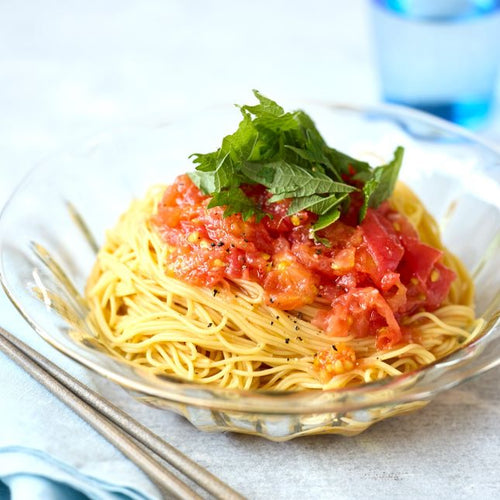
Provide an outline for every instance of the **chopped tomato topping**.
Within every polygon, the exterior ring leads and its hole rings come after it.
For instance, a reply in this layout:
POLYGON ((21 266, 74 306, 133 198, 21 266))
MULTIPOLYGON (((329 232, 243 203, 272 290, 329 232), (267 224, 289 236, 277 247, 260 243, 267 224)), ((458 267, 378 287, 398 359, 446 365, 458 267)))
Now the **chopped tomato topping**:
POLYGON ((380 213, 374 210, 368 210, 366 216, 361 225, 364 239, 367 249, 374 261, 378 270, 382 276, 386 271, 394 271, 400 262, 405 252, 403 247, 389 220, 380 213))
POLYGON ((308 303, 312 303, 317 296, 318 290, 316 285, 318 281, 317 276, 303 265, 299 263, 294 255, 288 251, 281 251, 273 256, 272 267, 265 277, 263 283, 264 289, 269 291, 269 302, 275 307, 285 310, 291 310, 296 309, 308 303))
POLYGON ((319 373, 321 378, 324 382, 328 382, 333 376, 342 374, 350 371, 354 369, 356 365, 356 353, 352 348, 344 344, 336 344, 338 345, 333 345, 328 349, 318 352, 314 359, 313 366, 319 373))
POLYGON ((375 334, 377 339, 377 347, 381 349, 397 344, 402 338, 401 330, 392 310, 387 302, 375 287, 353 289, 333 300, 330 311, 321 311, 313 321, 315 325, 323 329, 328 334, 334 337, 352 335, 356 338, 375 334))
POLYGON ((417 233, 409 221, 384 202, 378 209, 368 209, 365 219, 358 225, 353 206, 336 222, 319 232, 320 241, 328 240, 328 245, 314 241, 309 234, 317 216, 305 210, 291 216, 287 216, 290 200, 268 203, 270 195, 262 186, 248 186, 246 191, 267 215, 258 224, 254 218, 244 221, 239 214, 223 217, 224 207, 207 208, 210 198, 202 194, 187 175, 183 175, 167 188, 153 221, 169 248, 166 265, 170 274, 198 286, 214 287, 225 280, 244 279, 258 282, 263 287, 268 305, 285 310, 295 310, 318 299, 331 306, 317 314, 313 322, 331 336, 375 337, 378 348, 389 348, 403 341, 400 324, 403 317, 418 310, 432 310, 440 306, 446 297, 455 274, 442 264, 442 252, 420 241, 417 233))

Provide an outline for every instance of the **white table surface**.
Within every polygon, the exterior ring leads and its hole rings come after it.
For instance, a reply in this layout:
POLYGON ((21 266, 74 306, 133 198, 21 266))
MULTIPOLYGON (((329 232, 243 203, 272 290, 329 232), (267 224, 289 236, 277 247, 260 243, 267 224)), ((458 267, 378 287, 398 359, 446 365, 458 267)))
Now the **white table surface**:
MULTIPOLYGON (((224 0, 106 1, 5 1, 0 4, 0 205, 31 166, 62 147, 116 125, 172 118, 203 104, 223 102, 242 103, 250 100, 253 87, 272 97, 315 98, 371 103, 378 101, 367 1, 359 0, 263 1, 241 2, 224 0)), ((280 444, 242 435, 201 433, 177 415, 145 408, 108 382, 102 382, 102 392, 201 464, 205 465, 249 498, 500 498, 500 397, 499 370, 495 370, 443 394, 421 411, 381 422, 355 438, 327 436, 307 437, 280 444)), ((29 329, 2 293, 0 297, 1 325, 13 332, 29 329)), ((491 123, 480 133, 494 140, 500 138, 499 102, 491 123)), ((8 381, 8 366, 3 357, 0 361, 0 384, 8 381)))

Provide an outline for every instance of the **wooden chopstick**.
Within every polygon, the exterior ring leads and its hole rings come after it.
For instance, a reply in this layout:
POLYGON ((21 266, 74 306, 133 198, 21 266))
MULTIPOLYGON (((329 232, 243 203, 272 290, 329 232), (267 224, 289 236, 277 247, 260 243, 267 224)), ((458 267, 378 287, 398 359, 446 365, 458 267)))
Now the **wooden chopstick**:
POLYGON ((0 328, 0 349, 30 375, 66 404, 146 473, 161 489, 179 498, 194 499, 201 498, 198 494, 139 446, 130 436, 160 457, 217 498, 241 500, 243 497, 211 473, 193 461, 114 405, 87 387, 1 327, 0 328))

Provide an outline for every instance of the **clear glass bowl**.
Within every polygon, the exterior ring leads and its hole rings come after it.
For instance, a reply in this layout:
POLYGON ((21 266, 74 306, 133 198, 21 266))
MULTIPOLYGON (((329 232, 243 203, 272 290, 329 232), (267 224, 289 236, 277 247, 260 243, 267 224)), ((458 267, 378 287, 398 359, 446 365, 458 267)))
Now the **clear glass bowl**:
POLYGON ((171 124, 122 130, 100 136, 87 143, 56 156, 31 172, 12 195, 0 218, 1 280, 10 298, 31 325, 45 340, 70 357, 130 390, 138 399, 154 406, 173 410, 183 415, 199 429, 210 431, 233 431, 259 435, 277 441, 302 435, 328 433, 351 435, 361 432, 376 421, 421 407, 437 394, 500 364, 500 274, 499 230, 500 226, 500 152, 469 133, 440 120, 418 112, 387 106, 371 109, 332 104, 294 103, 286 109, 302 108, 309 112, 329 144, 348 153, 377 163, 391 156, 397 144, 407 148, 401 178, 413 188, 441 224, 445 244, 461 258, 473 275, 476 286, 476 310, 487 322, 482 336, 470 345, 431 365, 410 374, 344 390, 287 392, 248 392, 213 388, 146 373, 109 354, 96 339, 98 335, 87 321, 87 306, 82 295, 87 277, 94 262, 96 249, 103 240, 106 229, 112 227, 133 198, 142 196, 150 185, 170 182, 177 174, 193 169, 188 154, 215 150, 224 134, 234 131, 240 118, 238 110, 229 106, 225 110, 213 109, 171 124))

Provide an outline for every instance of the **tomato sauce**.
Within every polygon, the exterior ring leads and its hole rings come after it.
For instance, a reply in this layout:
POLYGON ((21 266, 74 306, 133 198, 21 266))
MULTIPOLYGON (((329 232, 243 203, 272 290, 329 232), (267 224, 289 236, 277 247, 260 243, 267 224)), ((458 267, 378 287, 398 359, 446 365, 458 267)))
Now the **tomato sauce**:
POLYGON ((402 318, 417 311, 437 309, 446 297, 455 274, 442 264, 442 252, 420 241, 417 233, 408 220, 385 202, 376 209, 369 209, 361 224, 356 224, 358 205, 352 202, 350 211, 336 222, 319 232, 320 241, 328 240, 329 246, 311 238, 311 229, 318 216, 306 211, 288 216, 289 199, 274 204, 267 202, 270 196, 262 186, 248 186, 245 193, 254 199, 267 215, 258 223, 253 217, 245 222, 239 214, 223 217, 223 207, 206 208, 211 198, 202 194, 187 175, 181 175, 166 190, 153 220, 161 235, 170 248, 166 265, 171 274, 194 285, 213 288, 227 280, 239 278, 258 282, 264 289, 267 303, 281 310, 294 310, 319 299, 329 306, 317 314, 312 322, 331 336, 375 336, 378 349, 390 348, 404 340, 400 324, 402 318))

